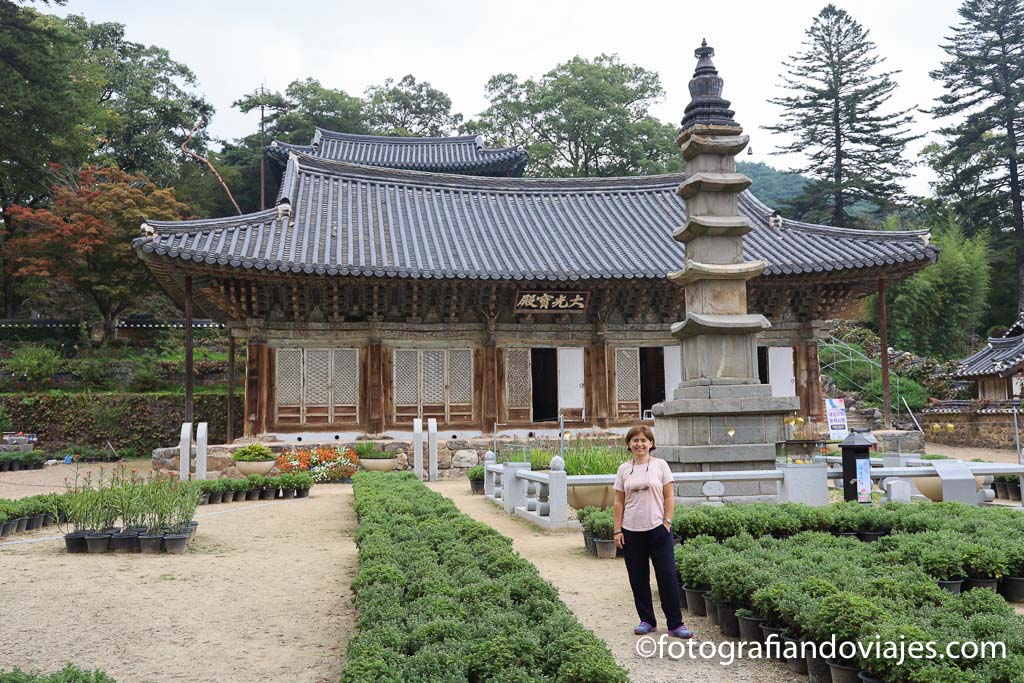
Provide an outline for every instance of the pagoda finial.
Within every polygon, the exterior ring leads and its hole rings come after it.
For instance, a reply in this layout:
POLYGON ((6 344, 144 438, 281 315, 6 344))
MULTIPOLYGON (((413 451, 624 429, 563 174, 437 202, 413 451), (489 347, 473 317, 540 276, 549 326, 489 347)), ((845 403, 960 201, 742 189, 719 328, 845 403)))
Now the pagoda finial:
POLYGON ((691 101, 687 106, 681 124, 683 131, 695 125, 712 125, 738 127, 738 123, 733 120, 734 112, 729 108, 730 102, 721 97, 724 83, 711 59, 715 53, 714 48, 707 45, 706 39, 702 39, 701 46, 693 52, 698 61, 693 77, 689 83, 691 101))

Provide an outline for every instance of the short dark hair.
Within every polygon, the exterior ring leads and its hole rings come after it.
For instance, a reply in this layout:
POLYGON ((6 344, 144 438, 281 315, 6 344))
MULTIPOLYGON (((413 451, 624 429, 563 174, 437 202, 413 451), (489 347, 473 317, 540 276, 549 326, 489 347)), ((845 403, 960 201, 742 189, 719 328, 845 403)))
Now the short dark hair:
POLYGON ((652 444, 649 450, 652 452, 656 449, 653 431, 646 425, 636 425, 629 429, 625 437, 625 441, 628 448, 630 442, 634 436, 640 434, 646 437, 652 444))

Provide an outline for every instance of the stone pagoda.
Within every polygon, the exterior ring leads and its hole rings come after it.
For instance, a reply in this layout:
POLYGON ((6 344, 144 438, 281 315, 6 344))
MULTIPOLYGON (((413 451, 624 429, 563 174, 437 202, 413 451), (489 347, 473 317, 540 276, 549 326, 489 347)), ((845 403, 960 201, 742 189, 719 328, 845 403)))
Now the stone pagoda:
MULTIPOLYGON (((800 408, 798 397, 771 397, 771 387, 758 380, 756 341, 758 333, 771 327, 766 317, 747 308, 747 281, 762 274, 768 263, 764 260, 748 261, 743 258, 744 236, 752 229, 749 220, 738 212, 738 195, 751 185, 751 180, 736 171, 735 157, 749 142, 722 96, 723 82, 712 62, 714 50, 705 43, 694 52, 699 61, 689 87, 691 95, 676 142, 686 160, 685 178, 676 191, 686 204, 686 222, 672 236, 686 246, 683 269, 669 274, 669 280, 685 288, 685 318, 670 328, 681 345, 681 381, 665 402, 654 406, 657 453, 677 472, 774 469, 777 442, 785 440, 784 418, 800 408)), ((776 482, 725 482, 723 487, 711 484, 707 493, 722 496, 724 500, 749 501, 776 495, 776 482)), ((706 500, 699 483, 677 485, 676 495, 686 501, 706 500)))

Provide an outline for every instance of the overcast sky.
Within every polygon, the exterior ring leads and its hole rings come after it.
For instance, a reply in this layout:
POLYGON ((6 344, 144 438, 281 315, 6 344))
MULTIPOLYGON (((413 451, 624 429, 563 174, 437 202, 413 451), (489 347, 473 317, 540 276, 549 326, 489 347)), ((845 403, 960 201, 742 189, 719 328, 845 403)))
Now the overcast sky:
MULTIPOLYGON (((258 114, 243 115, 230 106, 234 100, 264 83, 268 89, 283 90, 290 81, 313 76, 326 86, 361 95, 367 86, 410 73, 449 94, 454 110, 470 118, 485 108, 484 85, 492 75, 504 72, 536 77, 575 55, 590 57, 606 52, 659 73, 666 97, 652 108, 655 116, 677 125, 689 99, 687 85, 695 64, 693 51, 704 37, 716 51, 715 60, 738 120, 750 135, 754 154, 743 158, 790 169, 801 160, 769 155, 781 139, 759 127, 778 121, 779 109, 766 101, 783 93, 779 88, 782 61, 801 48, 806 29, 825 3, 820 0, 649 1, 557 0, 474 1, 346 0, 333 2, 240 0, 69 0, 66 7, 41 10, 81 14, 90 20, 123 22, 130 40, 163 47, 197 74, 200 92, 217 108, 210 127, 215 138, 234 138, 248 133, 257 126, 258 114)), ((930 107, 942 88, 927 75, 945 56, 940 47, 958 20, 959 0, 846 0, 836 3, 867 29, 889 69, 900 69, 893 107, 930 107)), ((915 193, 927 193, 930 174, 918 166, 906 186, 915 193)), ((916 129, 924 134, 939 125, 926 114, 918 113, 916 129)), ((927 139, 913 143, 907 154, 916 160, 927 139)))

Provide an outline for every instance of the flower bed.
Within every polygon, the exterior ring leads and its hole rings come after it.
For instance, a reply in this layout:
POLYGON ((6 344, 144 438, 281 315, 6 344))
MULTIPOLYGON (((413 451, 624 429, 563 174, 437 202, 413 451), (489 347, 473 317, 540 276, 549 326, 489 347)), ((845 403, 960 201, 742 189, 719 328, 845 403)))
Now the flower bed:
POLYGON ((353 582, 356 606, 360 613, 357 635, 350 641, 341 682, 420 680, 550 680, 597 683, 626 682, 626 673, 616 665, 606 646, 578 623, 559 598, 556 590, 539 576, 535 567, 512 551, 511 542, 491 528, 464 515, 448 499, 429 490, 411 474, 358 473, 355 477, 356 510, 361 520, 355 539, 359 547, 359 570, 353 582))
POLYGON ((287 473, 308 472, 316 483, 326 483, 339 481, 350 478, 359 468, 359 458, 351 447, 326 445, 309 448, 299 448, 290 450, 279 456, 276 463, 280 471, 287 473))
POLYGON ((936 642, 939 653, 950 642, 1005 642, 1007 658, 932 660, 862 655, 847 663, 866 670, 873 678, 893 682, 918 681, 1009 682, 1024 669, 1024 617, 1016 615, 1003 599, 991 591, 973 590, 958 595, 938 588, 933 577, 915 561, 933 539, 904 533, 874 544, 817 533, 804 533, 782 540, 766 536, 756 539, 744 532, 721 543, 706 535, 691 539, 677 549, 677 565, 686 587, 709 590, 708 596, 721 605, 746 608, 769 627, 783 629, 789 637, 822 643, 834 636, 838 642, 936 642))

